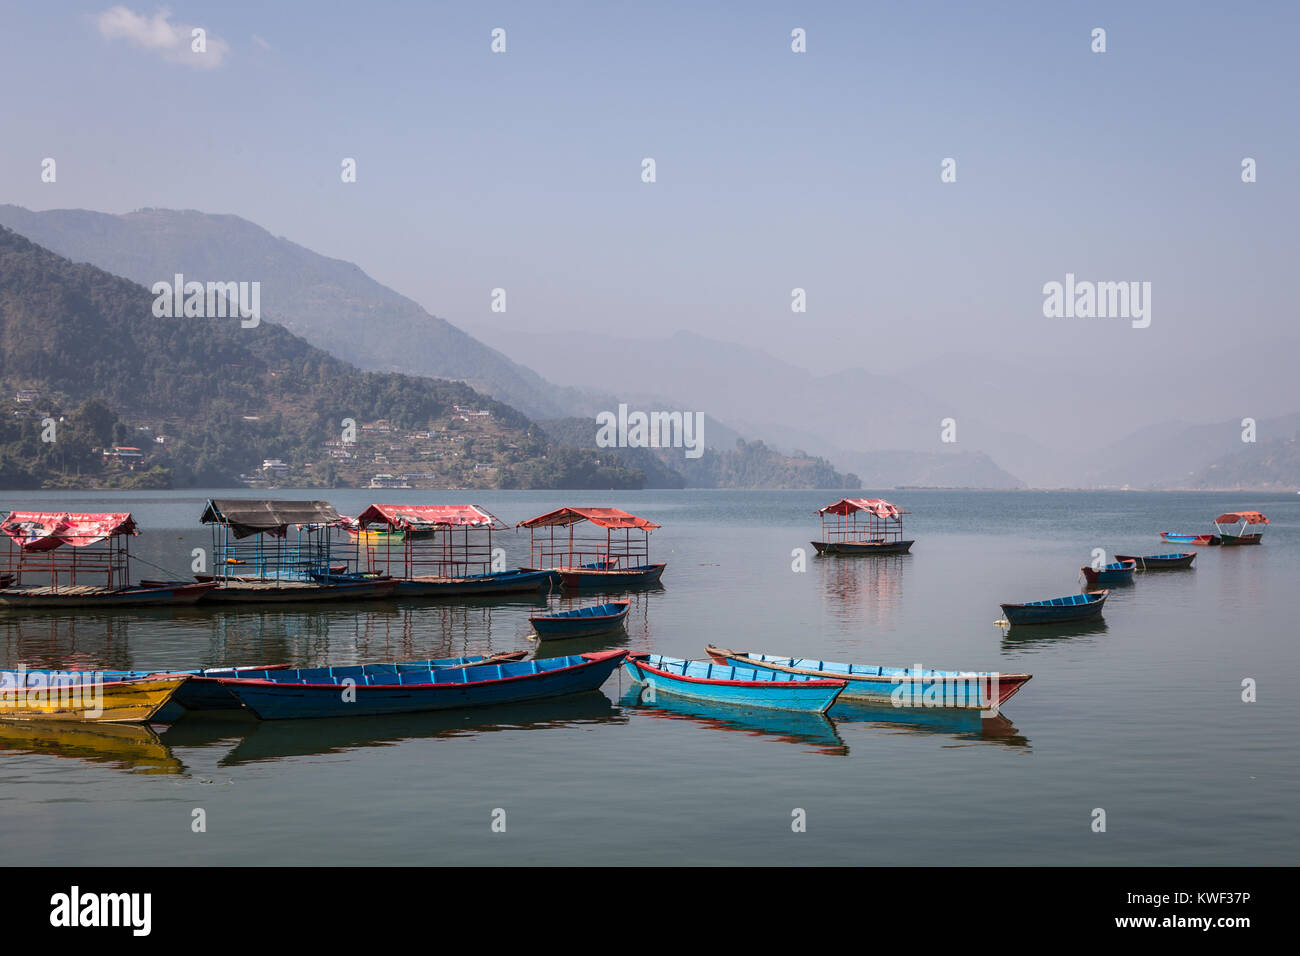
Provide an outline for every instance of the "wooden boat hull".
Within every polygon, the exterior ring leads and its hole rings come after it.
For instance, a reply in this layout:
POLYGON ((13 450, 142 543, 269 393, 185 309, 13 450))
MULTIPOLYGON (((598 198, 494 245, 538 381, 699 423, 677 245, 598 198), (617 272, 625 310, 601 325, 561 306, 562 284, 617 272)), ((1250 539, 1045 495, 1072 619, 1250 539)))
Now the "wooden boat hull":
MULTIPOLYGON (((172 722, 186 710, 240 710, 243 704, 222 684, 222 678, 237 678, 302 682, 314 675, 333 677, 358 676, 367 673, 395 673, 401 670, 445 669, 477 665, 520 661, 529 655, 528 650, 497 653, 490 657, 474 656, 389 663, 375 663, 332 667, 293 669, 286 665, 257 665, 175 672, 189 674, 190 678, 153 718, 160 722, 172 722)), ((102 678, 116 680, 137 680, 155 674, 147 671, 105 671, 102 678)), ((17 672, 0 671, 0 676, 17 672)))
POLYGON ((818 554, 863 555, 908 553, 915 540, 899 540, 901 541, 861 542, 831 542, 811 541, 818 554))
POLYGON ((341 583, 323 583, 229 578, 222 581, 202 597, 203 603, 292 603, 386 599, 393 595, 396 583, 393 578, 341 583))
POLYGON ((716 662, 816 678, 848 681, 838 700, 855 700, 906 707, 989 710, 1000 706, 1017 693, 1033 675, 1023 673, 1013 674, 927 670, 915 673, 910 669, 847 664, 734 651, 710 645, 705 651, 716 662))
POLYGON ((169 674, 122 681, 63 683, 43 689, 29 686, 17 687, 7 682, 0 684, 0 720, 65 720, 112 722, 146 722, 167 703, 179 687, 189 679, 189 675, 173 675, 169 674))
POLYGON ((1073 595, 1066 598, 1057 598, 1042 602, 1033 602, 1021 604, 1002 604, 1001 608, 1007 621, 1014 625, 1035 624, 1052 624, 1096 618, 1101 612, 1110 591, 1103 591, 1090 594, 1073 595))
POLYGON ((592 611, 605 613, 584 614, 571 611, 553 615, 536 615, 529 618, 539 640, 548 640, 595 636, 621 630, 630 611, 630 601, 613 602, 593 608, 582 608, 581 612, 592 611))
POLYGON ((1156 555, 1140 556, 1116 555, 1117 559, 1123 561, 1134 561, 1138 570, 1146 571, 1182 569, 1190 567, 1196 557, 1196 553, 1182 553, 1180 554, 1156 555))
POLYGON ((364 545, 375 546, 381 546, 387 544, 404 544, 406 539, 405 533, 401 531, 362 530, 362 531, 348 529, 347 534, 349 539, 364 545))
POLYGON ((460 578, 419 577, 408 579, 396 579, 395 596, 399 598, 464 596, 532 592, 560 585, 560 578, 557 573, 545 570, 516 569, 511 571, 460 578))
POLYGON ((822 713, 829 709, 846 685, 843 679, 829 680, 721 663, 677 660, 646 654, 631 654, 624 662, 624 668, 633 680, 653 688, 655 692, 707 702, 735 706, 822 713))
POLYGON ((1242 535, 1222 534, 1222 532, 1219 536, 1221 546, 1231 546, 1258 545, 1262 543, 1262 534, 1248 534, 1242 535))
POLYGON ((1123 567, 1115 567, 1109 566, 1099 569, 1088 566, 1082 567, 1080 570, 1088 584, 1093 586, 1100 585, 1107 586, 1132 584, 1137 564, 1122 560, 1123 567))
POLYGON ((604 570, 583 568, 558 568, 552 570, 559 575, 562 585, 566 589, 586 589, 614 591, 653 587, 659 583, 667 563, 660 563, 629 568, 604 570))
MULTIPOLYGON (((164 724, 177 719, 185 710, 219 710, 240 709, 240 704, 219 683, 217 676, 237 676, 242 673, 264 673, 269 670, 283 669, 288 665, 255 665, 247 667, 201 669, 165 672, 137 670, 71 671, 31 671, 23 672, 29 680, 33 674, 43 674, 48 681, 53 673, 63 679, 77 682, 94 680, 96 673, 102 681, 118 682, 143 680, 165 673, 171 676, 188 675, 189 679, 180 686, 164 706, 150 718, 164 724)), ((19 672, 14 670, 0 670, 0 683, 12 684, 17 681, 19 672)))
POLYGON ((1168 532, 1160 532, 1161 538, 1166 541, 1171 543, 1188 544, 1200 546, 1214 546, 1222 544, 1219 536, 1210 534, 1193 535, 1168 532))
POLYGON ((339 680, 350 678, 354 680, 381 675, 413 674, 520 662, 529 655, 528 649, 494 654, 489 657, 479 655, 453 658, 322 666, 306 668, 273 667, 264 669, 254 668, 241 668, 234 672, 221 673, 211 672, 219 682, 229 678, 299 684, 311 684, 328 682, 334 687, 339 680))
POLYGON ((374 529, 358 530, 348 528, 347 533, 350 540, 371 546, 382 546, 389 543, 398 544, 404 544, 408 537, 412 540, 422 540, 434 538, 437 533, 437 529, 389 530, 374 529))
POLYGON ((32 588, 0 590, 0 607, 43 608, 79 608, 190 605, 201 601, 216 588, 216 584, 208 582, 150 582, 135 586, 114 589, 98 588, 32 588))
POLYGON ((262 720, 347 717, 410 713, 505 704, 597 690, 627 654, 626 650, 613 650, 557 659, 477 666, 437 672, 437 683, 420 682, 416 675, 394 675, 393 682, 378 684, 357 683, 349 689, 340 683, 299 684, 266 680, 222 679, 225 686, 251 711, 262 720), (355 697, 350 701, 345 699, 349 690, 355 697), (411 677, 413 682, 401 683, 411 677))

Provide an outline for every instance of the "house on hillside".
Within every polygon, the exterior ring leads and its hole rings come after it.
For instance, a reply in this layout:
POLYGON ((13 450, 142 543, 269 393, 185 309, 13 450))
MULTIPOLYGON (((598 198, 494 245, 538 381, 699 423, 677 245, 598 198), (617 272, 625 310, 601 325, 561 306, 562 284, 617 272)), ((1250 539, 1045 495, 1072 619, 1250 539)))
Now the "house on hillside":
POLYGON ((133 446, 114 445, 103 450, 103 456, 107 458, 128 459, 139 459, 145 457, 140 448, 133 446))
POLYGON ((134 446, 114 445, 103 450, 102 454, 105 459, 125 466, 130 470, 134 471, 143 460, 145 456, 142 450, 134 446))

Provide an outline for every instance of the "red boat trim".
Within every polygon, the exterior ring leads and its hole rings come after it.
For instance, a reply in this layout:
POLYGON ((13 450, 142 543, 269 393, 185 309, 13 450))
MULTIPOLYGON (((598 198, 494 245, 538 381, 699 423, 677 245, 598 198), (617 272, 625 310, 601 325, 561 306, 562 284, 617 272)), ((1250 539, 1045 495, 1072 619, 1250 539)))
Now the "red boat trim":
POLYGON ((649 573, 656 568, 666 568, 666 562, 625 568, 603 569, 572 567, 539 568, 527 570, 534 571, 547 571, 575 576, 586 575, 641 576, 649 573))
MULTIPOLYGON (((586 662, 546 671, 470 682, 410 684, 382 684, 378 685, 357 683, 356 688, 360 690, 400 690, 478 686, 486 684, 499 684, 567 672, 588 667, 616 657, 621 659, 629 653, 624 648, 610 651, 593 652, 580 655, 586 662)), ((269 686, 308 689, 337 689, 343 685, 338 683, 320 684, 297 683, 252 679, 214 677, 222 685, 231 684, 242 687, 257 686, 269 686)), ((466 666, 501 666, 486 663, 466 666)))

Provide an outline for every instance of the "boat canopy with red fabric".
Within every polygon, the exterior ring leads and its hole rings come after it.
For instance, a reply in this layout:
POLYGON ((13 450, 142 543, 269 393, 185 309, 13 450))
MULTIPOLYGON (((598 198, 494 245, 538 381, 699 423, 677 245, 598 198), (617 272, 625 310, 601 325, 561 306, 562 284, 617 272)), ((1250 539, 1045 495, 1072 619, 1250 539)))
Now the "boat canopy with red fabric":
POLYGON ((607 529, 639 529, 647 532, 661 526, 617 508, 575 508, 565 507, 519 523, 517 527, 537 528, 542 527, 569 526, 585 521, 589 521, 596 526, 607 529))
POLYGON ((509 525, 480 506, 472 505, 406 505, 372 504, 357 516, 354 523, 362 528, 375 524, 384 524, 396 529, 413 531, 442 528, 459 528, 500 530, 509 529, 509 525))
POLYGON ((1240 523, 1251 524, 1267 524, 1268 520, 1266 516, 1259 512, 1255 511, 1243 511, 1234 513, 1226 513, 1222 514, 1215 519, 1215 524, 1236 524, 1240 523))
POLYGON ((903 514, 911 514, 907 510, 898 507, 883 499, 846 498, 818 510, 819 515, 831 514, 844 516, 856 512, 863 511, 880 518, 895 518, 903 514))
POLYGON ((131 513, 14 512, 9 514, 0 525, 0 530, 27 552, 49 551, 64 545, 76 548, 87 547, 117 536, 138 534, 137 527, 131 513))

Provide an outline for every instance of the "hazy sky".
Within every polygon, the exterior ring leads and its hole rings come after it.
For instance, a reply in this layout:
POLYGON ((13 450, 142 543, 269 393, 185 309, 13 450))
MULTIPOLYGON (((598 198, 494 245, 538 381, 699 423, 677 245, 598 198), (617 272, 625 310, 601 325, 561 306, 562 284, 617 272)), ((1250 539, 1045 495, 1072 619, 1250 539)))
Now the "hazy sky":
POLYGON ((812 368, 892 366, 966 349, 1013 359, 1204 358, 1226 337, 1293 334, 1300 150, 1297 103, 1300 19, 1295 3, 760 3, 516 4, 176 2, 168 6, 98 3, 19 4, 6 0, 0 24, 0 72, 6 91, 0 199, 38 209, 81 207, 117 213, 151 205, 238 214, 322 253, 346 259, 472 333, 517 328, 651 335, 685 329, 757 345, 812 368), (1124 319, 1045 319, 1042 286, 1070 272, 1082 279, 1152 282, 1151 327, 1136 330, 1124 319), (189 53, 190 26, 207 28, 208 54, 189 53), (509 312, 489 312, 492 288, 507 289, 509 312), (791 313, 791 288, 807 289, 808 313, 791 313), (358 182, 340 182, 342 158, 357 159, 358 182), (40 182, 42 158, 57 159, 57 183, 40 182), (1241 182, 1242 158, 1257 160, 1258 183, 1241 182), (940 162, 956 159, 957 182, 940 183, 940 162), (641 182, 642 158, 656 159, 657 183, 641 182), (806 29, 807 53, 791 52, 793 28, 806 29), (505 29, 507 52, 491 53, 491 30, 505 29), (1091 52, 1093 28, 1106 29, 1106 53, 1091 52))

